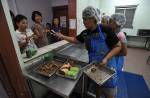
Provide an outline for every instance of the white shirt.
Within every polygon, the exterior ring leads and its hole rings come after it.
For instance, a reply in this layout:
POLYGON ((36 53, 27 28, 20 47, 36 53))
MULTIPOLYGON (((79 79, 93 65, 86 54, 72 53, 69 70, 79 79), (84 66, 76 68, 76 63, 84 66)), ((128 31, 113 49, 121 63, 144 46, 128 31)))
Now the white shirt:
POLYGON ((17 30, 16 31, 16 35, 17 41, 21 43, 25 43, 26 42, 26 38, 29 37, 31 37, 31 39, 29 41, 27 47, 23 50, 28 50, 26 49, 33 47, 31 48, 36 48, 37 50, 37 47, 34 42, 34 40, 33 40, 31 36, 33 35, 33 33, 31 29, 26 29, 26 32, 21 32, 17 30))

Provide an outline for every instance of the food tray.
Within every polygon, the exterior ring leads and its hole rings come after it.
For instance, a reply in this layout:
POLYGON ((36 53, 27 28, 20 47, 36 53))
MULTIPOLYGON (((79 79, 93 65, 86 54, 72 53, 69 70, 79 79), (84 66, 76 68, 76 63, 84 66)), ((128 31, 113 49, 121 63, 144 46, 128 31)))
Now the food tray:
POLYGON ((80 72, 81 68, 79 65, 75 65, 74 67, 78 67, 79 69, 79 71, 75 77, 68 76, 60 74, 58 70, 56 73, 56 75, 57 75, 61 77, 70 79, 75 80, 77 79, 80 72))
POLYGON ((39 74, 44 76, 49 77, 56 73, 57 70, 61 67, 64 62, 60 60, 55 59, 55 60, 50 61, 52 62, 46 62, 38 66, 34 69, 34 73, 35 72, 39 74), (52 68, 45 67, 46 66, 46 65, 51 66, 53 66, 53 68, 52 68), (42 70, 42 68, 43 66, 44 68, 45 66, 44 70, 42 70), (46 68, 46 72, 45 70, 46 68), (44 71, 45 71, 45 72, 44 73, 44 71))
POLYGON ((92 64, 87 65, 83 70, 84 73, 90 78, 94 81, 99 85, 102 85, 103 84, 115 74, 115 71, 110 69, 106 67, 99 67, 95 65, 97 64, 93 63, 90 63, 92 64), (91 71, 91 69, 93 69, 94 67, 94 70, 91 71))

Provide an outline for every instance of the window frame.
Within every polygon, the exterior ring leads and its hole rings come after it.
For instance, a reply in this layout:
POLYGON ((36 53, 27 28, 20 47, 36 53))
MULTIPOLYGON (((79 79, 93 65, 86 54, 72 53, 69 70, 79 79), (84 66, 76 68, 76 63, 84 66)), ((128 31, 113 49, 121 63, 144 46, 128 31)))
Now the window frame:
POLYGON ((132 30, 133 26, 133 22, 136 10, 138 5, 128 5, 124 6, 117 6, 115 7, 115 13, 119 13, 117 12, 116 12, 118 9, 122 9, 123 10, 123 14, 126 15, 127 15, 126 11, 127 13, 127 10, 135 9, 134 13, 133 11, 133 16, 131 17, 133 17, 131 21, 132 24, 128 27, 125 25, 128 25, 128 21, 127 23, 128 19, 126 22, 124 26, 122 27, 127 28, 131 28, 132 30))

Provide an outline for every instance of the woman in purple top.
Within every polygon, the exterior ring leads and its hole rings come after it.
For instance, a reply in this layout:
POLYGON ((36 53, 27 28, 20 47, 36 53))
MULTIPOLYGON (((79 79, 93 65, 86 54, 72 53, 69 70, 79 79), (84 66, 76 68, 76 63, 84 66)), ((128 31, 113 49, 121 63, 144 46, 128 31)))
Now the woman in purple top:
MULTIPOLYGON (((54 17, 52 23, 52 25, 51 30, 55 31, 57 33, 61 33, 61 29, 62 29, 60 25, 60 21, 58 17, 54 17)), ((51 38, 51 42, 53 43, 61 40, 57 37, 52 35, 51 38)))

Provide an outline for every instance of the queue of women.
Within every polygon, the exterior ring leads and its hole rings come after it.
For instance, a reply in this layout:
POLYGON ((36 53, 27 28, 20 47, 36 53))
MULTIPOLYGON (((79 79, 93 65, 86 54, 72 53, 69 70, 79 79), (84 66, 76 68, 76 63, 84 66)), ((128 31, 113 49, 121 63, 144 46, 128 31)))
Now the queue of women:
POLYGON ((31 26, 31 30, 28 26, 28 20, 26 16, 24 15, 19 14, 15 16, 14 15, 11 10, 10 12, 13 22, 17 40, 20 48, 21 53, 24 53, 27 49, 32 48, 40 48, 52 43, 56 42, 60 40, 59 38, 56 38, 56 36, 50 35, 50 30, 52 30, 56 32, 57 33, 61 33, 61 27, 59 22, 59 18, 58 17, 54 17, 52 21, 52 25, 51 23, 43 24, 42 21, 42 13, 38 11, 33 11, 31 16, 33 23, 32 28, 31 26))

